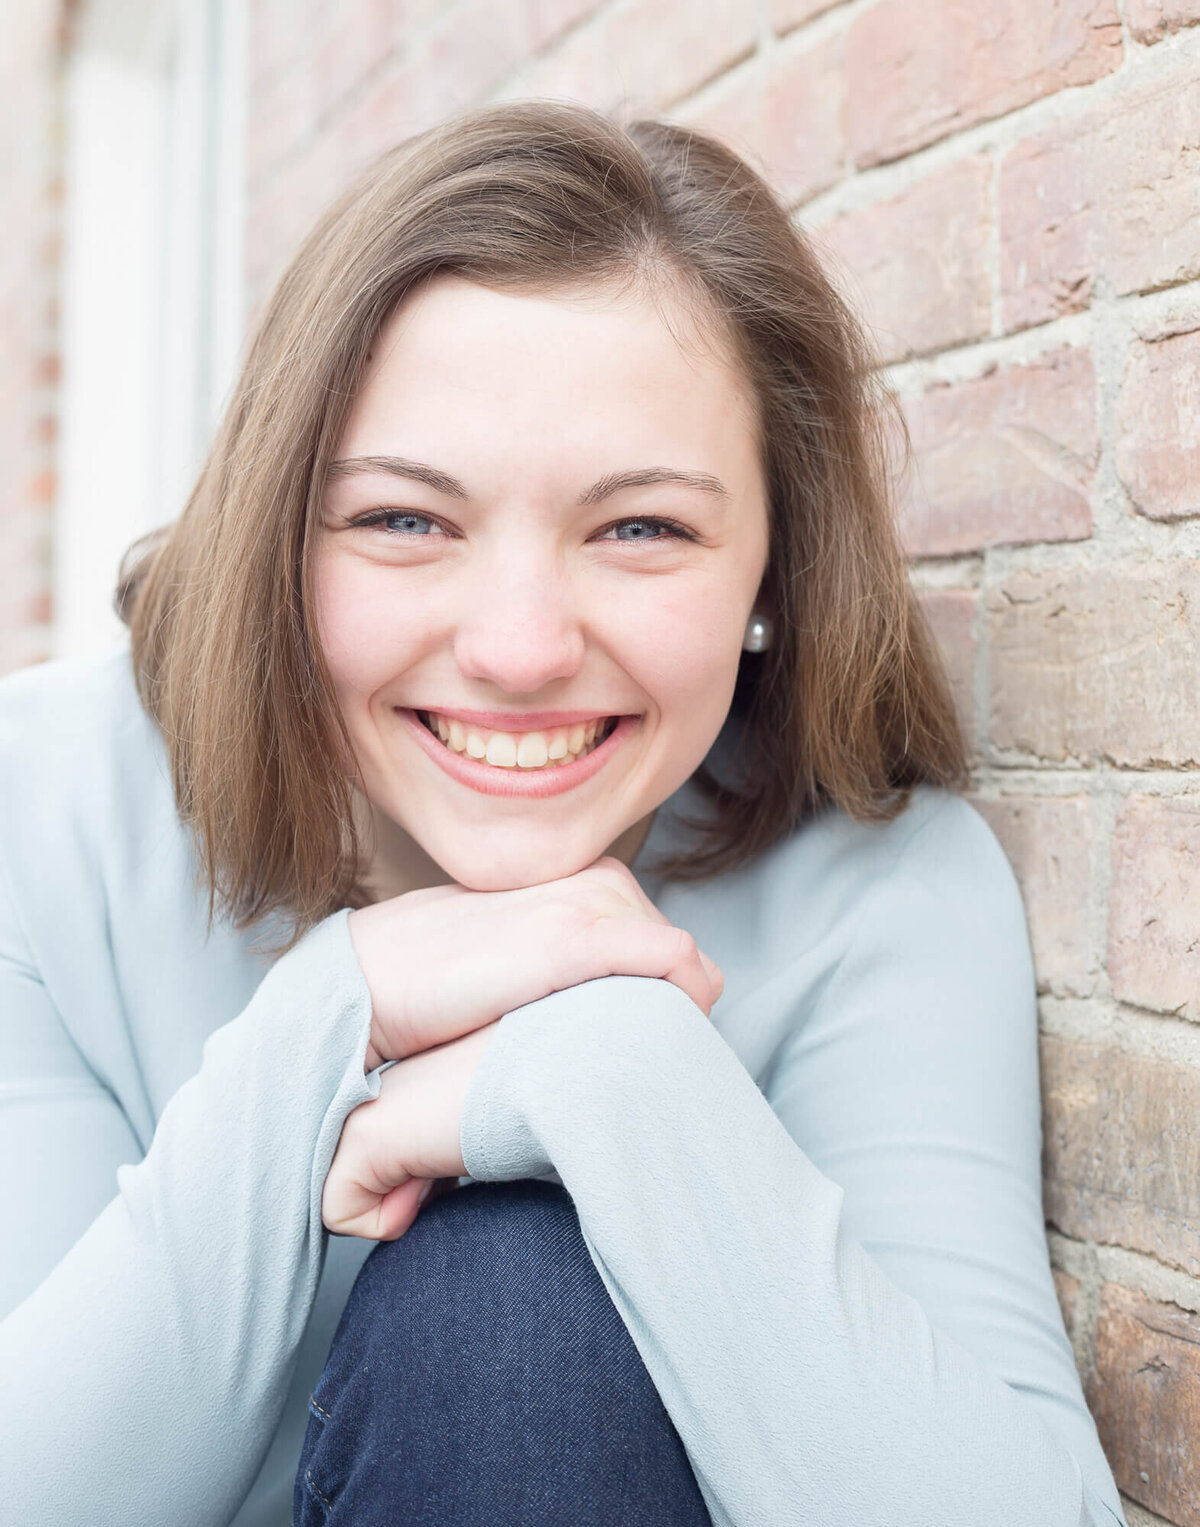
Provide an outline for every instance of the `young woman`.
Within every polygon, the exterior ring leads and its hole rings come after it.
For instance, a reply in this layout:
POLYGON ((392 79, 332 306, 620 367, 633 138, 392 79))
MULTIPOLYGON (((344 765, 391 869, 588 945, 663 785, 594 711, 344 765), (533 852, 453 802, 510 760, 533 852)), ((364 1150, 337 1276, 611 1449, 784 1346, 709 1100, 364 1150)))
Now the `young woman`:
POLYGON ((129 562, 121 591, 133 653, 45 666, 0 684, 0 1012, 5 1184, 0 1353, 5 1520, 40 1525, 335 1523, 1026 1524, 1099 1527, 1123 1520, 1055 1304, 1041 1217, 1034 983, 1019 896, 998 845, 953 788, 965 775, 952 709, 893 539, 885 480, 886 401, 855 323, 760 178, 707 137, 653 121, 623 127, 581 107, 528 101, 476 111, 387 154, 319 223, 271 298, 209 460, 182 518, 129 562))

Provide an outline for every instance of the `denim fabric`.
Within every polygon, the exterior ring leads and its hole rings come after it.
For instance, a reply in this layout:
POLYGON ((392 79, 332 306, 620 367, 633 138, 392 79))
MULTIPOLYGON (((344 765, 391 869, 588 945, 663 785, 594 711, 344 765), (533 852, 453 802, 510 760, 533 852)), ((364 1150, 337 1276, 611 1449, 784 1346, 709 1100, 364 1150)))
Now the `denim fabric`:
POLYGON ((587 1251, 571 1197, 555 1183, 524 1180, 469 1184, 429 1202, 405 1237, 375 1247, 358 1275, 313 1397, 294 1490, 294 1527, 402 1525, 471 1527, 614 1527, 712 1527, 681 1441, 587 1251))

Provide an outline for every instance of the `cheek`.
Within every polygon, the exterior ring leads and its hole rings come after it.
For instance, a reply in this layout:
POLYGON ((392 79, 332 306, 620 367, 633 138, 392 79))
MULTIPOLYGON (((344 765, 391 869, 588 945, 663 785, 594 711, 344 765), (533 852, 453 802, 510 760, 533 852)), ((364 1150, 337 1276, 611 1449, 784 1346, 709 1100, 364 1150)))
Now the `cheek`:
POLYGON ((727 689, 735 676, 740 650, 740 627, 734 631, 736 609, 732 600, 707 584, 640 603, 638 609, 625 610, 618 650, 627 652, 627 666, 647 692, 662 704, 686 704, 702 713, 725 702, 727 689))
POLYGON ((370 695, 405 666, 406 657, 418 644, 420 623, 406 601, 396 599, 394 583, 364 561, 349 557, 330 556, 317 561, 314 570, 314 603, 318 638, 339 698, 370 695))

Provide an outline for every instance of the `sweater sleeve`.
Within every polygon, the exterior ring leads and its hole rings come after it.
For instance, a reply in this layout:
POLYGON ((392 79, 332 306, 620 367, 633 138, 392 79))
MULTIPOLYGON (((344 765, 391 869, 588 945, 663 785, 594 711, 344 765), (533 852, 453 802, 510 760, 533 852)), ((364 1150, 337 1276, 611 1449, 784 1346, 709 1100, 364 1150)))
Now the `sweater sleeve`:
POLYGON ((971 812, 979 830, 952 867, 918 850, 863 894, 852 938, 822 994, 780 1048, 763 1093, 701 1009, 669 982, 615 975, 561 991, 505 1015, 473 1081, 462 1124, 464 1163, 472 1177, 503 1180, 556 1170, 575 1203, 589 1252, 678 1430, 716 1527, 819 1521, 823 1527, 925 1527, 932 1521, 986 1527, 1107 1527, 1123 1522, 1118 1496, 1084 1403, 1052 1289, 1042 1216, 1034 986, 1019 895, 995 842, 971 812))
POLYGON ((21 946, 11 907, 0 916, 0 1147, 5 1163, 0 1196, 0 1314, 0 1459, 5 1519, 32 1527, 79 1527, 105 1521, 133 1527, 216 1527, 232 1519, 255 1479, 278 1424, 297 1350, 320 1280, 327 1238, 320 1216, 323 1185, 347 1112, 379 1093, 379 1071, 363 1075, 371 1002, 351 945, 344 910, 320 923, 270 969, 243 1012, 208 1037, 199 1070, 168 1100, 143 1160, 114 1097, 87 1069, 21 946))

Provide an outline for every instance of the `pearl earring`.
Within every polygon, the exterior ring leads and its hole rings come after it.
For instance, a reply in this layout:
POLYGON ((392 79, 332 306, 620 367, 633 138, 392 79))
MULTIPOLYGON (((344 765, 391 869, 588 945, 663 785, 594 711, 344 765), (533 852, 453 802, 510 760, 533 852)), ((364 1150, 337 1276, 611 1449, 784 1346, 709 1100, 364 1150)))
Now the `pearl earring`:
POLYGON ((743 650, 753 653, 761 653, 770 646, 772 638, 772 623, 769 616, 754 613, 748 620, 743 641, 743 650))

